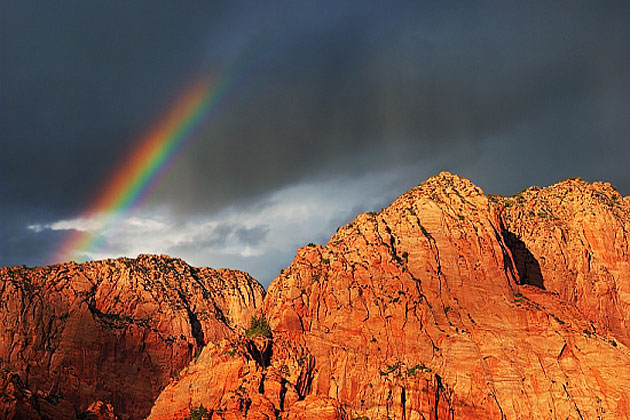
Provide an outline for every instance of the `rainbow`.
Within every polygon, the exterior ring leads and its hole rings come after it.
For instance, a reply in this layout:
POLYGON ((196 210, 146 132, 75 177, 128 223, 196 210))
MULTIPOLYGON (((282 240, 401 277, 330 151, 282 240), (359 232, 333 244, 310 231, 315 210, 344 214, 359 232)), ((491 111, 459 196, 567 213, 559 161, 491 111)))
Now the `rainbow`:
POLYGON ((134 208, 150 195, 182 149, 194 136, 199 127, 213 115, 225 98, 232 83, 228 80, 222 80, 221 83, 213 84, 206 78, 202 78, 191 86, 174 104, 171 108, 145 136, 141 137, 136 148, 109 180, 100 194, 79 218, 86 219, 97 217, 105 217, 102 227, 96 232, 73 230, 52 258, 53 262, 69 261, 87 252, 96 250, 101 246, 104 239, 103 233, 115 225, 134 208))

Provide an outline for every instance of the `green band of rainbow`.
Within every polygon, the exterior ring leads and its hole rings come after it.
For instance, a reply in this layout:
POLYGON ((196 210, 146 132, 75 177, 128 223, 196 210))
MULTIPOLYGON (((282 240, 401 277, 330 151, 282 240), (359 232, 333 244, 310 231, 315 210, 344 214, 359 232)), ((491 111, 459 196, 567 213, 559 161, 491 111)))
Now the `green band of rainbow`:
POLYGON ((192 138, 194 133, 217 109, 225 97, 232 84, 232 78, 213 85, 206 78, 193 85, 175 104, 150 132, 138 142, 138 146, 109 181, 103 191, 89 208, 81 217, 87 219, 101 215, 107 218, 100 232, 72 231, 53 258, 54 262, 68 261, 83 253, 98 249, 104 240, 103 232, 113 227, 151 192, 185 144, 192 138))

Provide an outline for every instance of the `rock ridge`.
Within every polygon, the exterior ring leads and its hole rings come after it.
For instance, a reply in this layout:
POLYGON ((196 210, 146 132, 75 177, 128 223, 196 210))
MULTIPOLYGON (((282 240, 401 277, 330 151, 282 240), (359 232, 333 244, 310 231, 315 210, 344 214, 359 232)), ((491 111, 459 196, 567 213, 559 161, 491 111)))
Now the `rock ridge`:
MULTIPOLYGON (((113 380, 110 372, 101 383, 84 364, 69 366, 58 363, 59 349, 48 355, 46 344, 3 338, 0 356, 14 363, 0 380, 0 417, 15 418, 34 412, 42 418, 110 418, 189 419, 424 419, 630 419, 630 197, 623 197, 608 183, 570 179, 545 187, 531 187, 511 197, 487 195, 469 180, 444 171, 403 194, 382 211, 359 214, 354 221, 340 227, 325 245, 310 244, 298 250, 294 259, 270 285, 267 292, 245 273, 232 270, 195 269, 180 260, 159 256, 139 256, 137 260, 109 260, 98 267, 71 265, 33 270, 37 273, 19 273, 20 267, 3 269, 3 313, 19 318, 2 321, 6 332, 14 322, 55 344, 57 324, 68 330, 71 318, 115 332, 95 341, 120 342, 123 329, 127 352, 117 352, 119 363, 136 367, 138 347, 154 350, 151 368, 132 378, 156 374, 162 386, 129 387, 130 402, 112 398, 115 392, 85 392, 91 398, 59 398, 57 392, 69 371, 79 384, 103 383, 113 380), (66 366, 66 371, 50 380, 35 375, 42 365, 66 366), (69 269, 72 280, 63 282, 62 267, 69 269), (2 398, 22 404, 2 405, 2 398), (123 271, 110 276, 114 266, 123 271)), ((72 342, 67 353, 83 347, 83 343, 72 342)), ((15 328, 11 337, 26 336, 15 328)))
POLYGON ((28 418, 74 418, 85 415, 93 404, 100 400, 99 411, 110 403, 119 419, 140 418, 147 415, 160 390, 208 344, 230 335, 234 329, 243 328, 256 309, 262 305, 264 289, 246 273, 236 270, 191 267, 183 261, 165 256, 140 255, 135 259, 124 258, 84 263, 68 263, 40 268, 8 267, 0 269, 0 327, 3 331, 0 342, 0 363, 5 379, 1 386, 5 417, 10 417, 7 411, 28 412, 28 418), (60 407, 66 411, 58 413, 60 407))
POLYGON ((214 418, 435 419, 630 418, 630 354, 627 344, 627 291, 630 286, 628 245, 629 199, 620 196, 610 184, 568 180, 544 188, 532 187, 512 197, 488 196, 470 181, 445 171, 403 194, 381 212, 359 214, 353 222, 339 228, 326 245, 310 245, 299 249, 293 262, 271 283, 263 307, 274 335, 264 343, 273 349, 265 367, 247 354, 245 335, 203 352, 201 358, 159 396, 149 419, 186 418, 192 407, 205 406, 214 418))

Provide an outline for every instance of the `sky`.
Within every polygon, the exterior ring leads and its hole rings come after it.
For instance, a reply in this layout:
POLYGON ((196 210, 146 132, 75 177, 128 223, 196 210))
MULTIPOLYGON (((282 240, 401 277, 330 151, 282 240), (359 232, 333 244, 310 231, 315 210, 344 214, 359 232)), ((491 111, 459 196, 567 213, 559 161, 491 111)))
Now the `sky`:
POLYGON ((76 249, 72 259, 84 260, 152 253, 168 254, 198 266, 228 267, 247 270, 265 286, 291 261, 299 247, 311 242, 324 243, 341 226, 363 211, 380 210, 403 192, 445 169, 470 179, 487 193, 512 195, 531 185, 548 185, 567 178, 610 181, 623 195, 630 195, 630 1, 455 2, 275 1, 176 2, 168 1, 1 1, 0 9, 0 265, 49 265, 71 235, 85 234, 98 245, 76 249), (101 195, 133 151, 197 80, 207 80, 222 89, 219 100, 186 137, 140 201, 122 213, 86 212, 101 195))

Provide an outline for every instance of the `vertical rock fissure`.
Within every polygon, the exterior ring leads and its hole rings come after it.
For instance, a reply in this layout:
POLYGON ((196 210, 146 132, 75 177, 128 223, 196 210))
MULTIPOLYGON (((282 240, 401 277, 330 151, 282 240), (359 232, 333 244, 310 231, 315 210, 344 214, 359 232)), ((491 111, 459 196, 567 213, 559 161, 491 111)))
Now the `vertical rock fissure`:
POLYGON ((566 384, 562 384, 564 390, 567 396, 567 399, 571 401, 573 404, 576 411, 576 412, 580 418, 580 419, 584 420, 584 419, 578 406, 577 405, 577 404, 570 394, 566 386, 566 384))
POLYGON ((281 378, 281 387, 280 391, 279 398, 280 411, 284 411, 285 395, 286 397, 287 387, 287 381, 285 378, 281 378))
POLYGON ((311 391, 312 382, 313 378, 313 373, 315 366, 315 359, 312 357, 306 357, 306 364, 305 368, 301 373, 298 379, 295 387, 298 394, 298 401, 303 400, 311 391))
POLYGON ((402 258, 398 254, 398 252, 396 248, 395 239, 391 229, 383 217, 381 221, 383 224, 386 232, 389 236, 389 244, 388 244, 391 249, 392 258, 402 267, 404 268, 406 265, 402 258))
POLYGON ((197 354, 199 354, 205 345, 205 340, 203 330, 200 322, 197 317, 195 313, 194 313, 188 308, 186 307, 189 320, 191 327, 191 333, 195 339, 197 346, 197 354))
POLYGON ((191 309, 185 294, 180 290, 176 290, 186 310, 190 325, 191 329, 191 333, 197 344, 196 354, 199 354, 205 345, 205 338, 203 330, 201 324, 196 315, 191 309))
POLYGON ((439 407, 439 403, 441 392, 442 385, 441 378, 438 374, 435 374, 436 385, 435 388, 435 395, 434 416, 434 420, 438 420, 439 407))
POLYGON ((511 253, 519 279, 519 284, 532 285, 544 290, 544 283, 540 265, 538 261, 525 244, 518 236, 504 228, 502 234, 505 243, 511 253))
POLYGON ((264 383, 266 378, 266 374, 264 373, 262 373, 261 378, 259 384, 258 390, 259 394, 264 394, 265 390, 264 387, 264 383))
POLYGON ((402 416, 402 420, 406 420, 406 392, 405 387, 401 387, 401 404, 402 416))
POLYGON ((258 342, 251 339, 245 342, 245 347, 248 353, 252 358, 261 368, 265 369, 270 366, 273 353, 273 347, 271 339, 258 340, 258 342))
POLYGON ((436 268, 438 277, 442 277, 442 273, 441 260, 439 250, 435 239, 422 224, 419 217, 415 211, 412 211, 412 214, 415 216, 417 225, 420 229, 423 235, 427 239, 430 248, 434 254, 436 263, 436 268))

